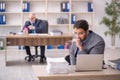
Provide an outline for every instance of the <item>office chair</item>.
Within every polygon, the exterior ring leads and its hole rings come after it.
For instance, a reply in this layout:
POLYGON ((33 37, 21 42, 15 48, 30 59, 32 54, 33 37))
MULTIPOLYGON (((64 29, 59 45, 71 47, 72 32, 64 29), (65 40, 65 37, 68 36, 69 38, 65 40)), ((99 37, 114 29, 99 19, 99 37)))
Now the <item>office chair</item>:
MULTIPOLYGON (((48 21, 46 20, 42 20, 42 23, 44 27, 42 31, 45 31, 41 33, 48 33, 48 21)), ((35 48, 35 54, 33 56, 32 54, 31 61, 35 61, 35 58, 41 57, 40 56, 38 53, 38 49, 36 49, 40 46, 34 46, 35 48)), ((26 55, 25 60, 28 60, 29 58, 29 56, 27 56, 26 55)), ((45 57, 45 59, 46 59, 46 58, 45 57)))
MULTIPOLYGON (((31 58, 31 61, 35 61, 35 58, 40 57, 40 55, 38 55, 38 49, 37 51, 38 46, 35 46, 35 55, 33 55, 29 58, 31 58)), ((28 61, 29 57, 30 56, 26 56, 25 59, 26 60, 28 61)))

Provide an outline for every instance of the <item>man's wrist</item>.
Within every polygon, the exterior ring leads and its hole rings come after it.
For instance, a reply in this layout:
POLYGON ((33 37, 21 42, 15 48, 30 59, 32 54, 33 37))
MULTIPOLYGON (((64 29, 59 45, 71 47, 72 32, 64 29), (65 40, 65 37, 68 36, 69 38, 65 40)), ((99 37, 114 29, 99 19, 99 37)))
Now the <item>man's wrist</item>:
POLYGON ((81 46, 79 46, 79 50, 82 51, 83 49, 83 47, 81 46))

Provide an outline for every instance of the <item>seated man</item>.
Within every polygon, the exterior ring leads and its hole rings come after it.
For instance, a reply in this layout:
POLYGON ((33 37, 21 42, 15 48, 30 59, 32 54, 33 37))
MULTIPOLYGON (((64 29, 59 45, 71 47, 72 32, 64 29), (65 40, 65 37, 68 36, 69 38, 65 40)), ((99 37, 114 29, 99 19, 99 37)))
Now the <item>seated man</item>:
POLYGON ((78 20, 74 25, 73 30, 74 28, 74 37, 72 41, 71 40, 70 55, 66 56, 65 58, 67 62, 71 65, 75 65, 76 64, 76 60, 77 54, 104 54, 105 43, 102 37, 101 37, 97 34, 92 31, 88 30, 89 28, 88 22, 85 20, 78 20))
MULTIPOLYGON (((47 24, 43 23, 43 21, 39 19, 37 19, 34 13, 30 13, 28 17, 29 17, 29 20, 25 22, 23 29, 23 32, 28 33, 48 33, 48 22, 47 24)), ((40 48, 41 52, 40 56, 41 58, 40 59, 40 63, 44 63, 45 57, 45 46, 40 46, 41 50, 40 48)), ((29 58, 28 61, 31 61, 31 57, 32 57, 31 53, 30 48, 29 46, 25 46, 25 49, 28 56, 29 54, 29 58)))

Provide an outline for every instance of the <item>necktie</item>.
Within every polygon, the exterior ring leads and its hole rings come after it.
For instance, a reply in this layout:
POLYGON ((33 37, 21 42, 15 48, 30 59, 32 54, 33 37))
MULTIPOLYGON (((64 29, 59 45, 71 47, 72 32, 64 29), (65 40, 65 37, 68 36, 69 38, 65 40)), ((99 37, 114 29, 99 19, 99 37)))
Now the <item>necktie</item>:
MULTIPOLYGON (((79 50, 79 48, 78 47, 77 47, 75 55, 76 58, 79 50)), ((84 45, 83 41, 82 43, 81 43, 83 47, 84 45)))
POLYGON ((35 26, 35 23, 32 23, 32 26, 35 26))
POLYGON ((75 55, 76 58, 77 56, 77 54, 79 50, 79 48, 77 47, 75 55))
POLYGON ((31 23, 31 24, 34 28, 32 31, 32 33, 36 33, 35 28, 35 23, 31 23))
POLYGON ((84 42, 80 43, 83 45, 81 46, 84 46, 84 42))

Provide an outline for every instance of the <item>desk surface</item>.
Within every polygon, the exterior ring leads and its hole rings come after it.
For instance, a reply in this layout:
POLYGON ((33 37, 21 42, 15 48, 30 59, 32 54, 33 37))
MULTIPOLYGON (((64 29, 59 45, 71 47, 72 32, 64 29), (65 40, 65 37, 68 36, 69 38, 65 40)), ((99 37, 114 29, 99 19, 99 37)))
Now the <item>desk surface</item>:
MULTIPOLYGON (((58 78, 56 77, 63 78, 78 78, 83 77, 81 78, 86 77, 84 78, 89 77, 103 77, 107 76, 110 77, 108 76, 112 77, 116 77, 115 76, 119 78, 120 80, 120 71, 109 68, 108 69, 104 69, 101 71, 96 71, 82 72, 74 72, 76 71, 72 72, 74 71, 64 74, 49 74, 46 69, 46 66, 40 66, 36 65, 38 66, 32 66, 33 70, 35 74, 38 78, 56 78, 54 77, 58 78)), ((72 67, 71 68, 72 70, 72 67)))
POLYGON ((28 37, 26 38, 32 37, 30 38, 37 37, 37 38, 39 37, 50 38, 48 37, 53 38, 68 37, 72 37, 72 35, 70 34, 57 35, 51 36, 53 35, 45 34, 14 34, 16 35, 12 34, 8 34, 7 33, 6 38, 21 38, 28 37))
POLYGON ((57 36, 52 36, 48 34, 20 34, 12 35, 14 34, 10 34, 6 35, 6 45, 9 46, 24 45, 28 46, 32 46, 47 45, 56 45, 63 44, 68 41, 72 39, 72 35, 68 34, 59 36, 55 35, 57 36))

